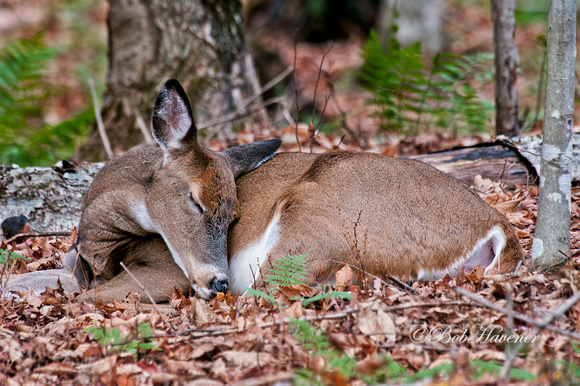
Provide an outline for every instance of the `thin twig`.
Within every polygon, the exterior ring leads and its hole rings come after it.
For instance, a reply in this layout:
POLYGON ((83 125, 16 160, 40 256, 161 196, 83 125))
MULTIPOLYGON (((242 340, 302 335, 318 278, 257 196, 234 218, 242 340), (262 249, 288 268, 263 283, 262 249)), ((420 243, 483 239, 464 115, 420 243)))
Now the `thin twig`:
MULTIPOLYGON (((348 264, 350 267, 355 269, 362 273, 378 280, 385 286, 389 286, 389 283, 379 277, 367 272, 360 268, 349 263, 347 263, 337 260, 326 258, 316 258, 312 259, 309 259, 309 261, 317 261, 317 260, 334 262, 341 264, 348 264)), ((408 291, 413 294, 416 294, 416 291, 411 287, 398 279, 397 279, 392 276, 390 274, 388 278, 408 291)))
POLYGON ((161 316, 165 323, 172 331, 176 331, 175 327, 170 323, 165 314, 160 311, 148 290, 147 289, 127 267, 124 263, 125 262, 120 262, 120 264, 123 268, 129 275, 139 286, 145 293, 148 297, 151 303, 155 309, 157 313, 161 316))
POLYGON ((278 104, 283 102, 284 98, 282 97, 274 97, 263 102, 251 109, 242 108, 238 110, 233 113, 221 118, 208 122, 197 125, 198 130, 200 130, 219 125, 240 119, 256 113, 268 106, 274 104, 278 104))
POLYGON ((135 118, 137 125, 141 132, 147 144, 151 144, 156 143, 152 136, 151 131, 145 123, 141 115, 138 110, 131 105, 125 98, 123 103, 128 106, 131 112, 135 118))
POLYGON ((4 242, 9 243, 21 238, 40 237, 64 236, 70 236, 72 232, 68 231, 70 232, 52 232, 40 233, 36 232, 30 233, 25 233, 17 234, 13 236, 9 239, 4 242))
POLYGON ((297 66, 296 68, 297 54, 297 42, 295 39, 294 44, 294 51, 293 74, 293 78, 295 98, 296 112, 295 131, 295 135, 296 141, 298 145, 298 152, 300 153, 302 152, 301 145, 298 133, 299 117, 299 112, 300 108, 298 104, 298 86, 296 80, 296 74, 297 66))
POLYGON ((114 157, 114 154, 111 147, 110 142, 107 136, 102 119, 95 88, 95 85, 92 77, 88 77, 88 82, 90 90, 94 108, 98 131, 100 136, 106 153, 108 158, 111 159, 114 157))
POLYGON ((492 138, 497 141, 501 142, 505 144, 509 147, 511 147, 519 151, 528 153, 538 157, 541 157, 541 155, 527 150, 522 149, 516 145, 507 141, 496 137, 490 134, 489 134, 491 138, 492 138))
POLYGON ((309 134, 310 138, 310 153, 314 152, 313 151, 314 136, 319 127, 327 105, 330 98, 330 94, 326 99, 323 109, 320 116, 320 119, 316 126, 314 126, 315 119, 316 113, 316 101, 319 83, 323 70, 322 70, 325 58, 329 54, 333 47, 331 43, 328 49, 323 55, 319 67, 317 78, 314 89, 312 121, 311 120, 312 127, 315 127, 309 134))
MULTIPOLYGON (((172 333, 137 337, 123 343, 125 344, 132 341, 154 339, 177 338, 185 338, 183 339, 177 339, 170 343, 179 343, 185 340, 196 339, 207 337, 220 336, 243 332, 245 328, 229 327, 228 328, 208 329, 188 329, 181 331, 177 331, 173 329, 172 333)), ((340 312, 330 313, 312 316, 306 316, 298 318, 286 318, 264 323, 256 323, 257 328, 268 328, 276 326, 285 326, 297 320, 311 322, 338 319, 343 319, 362 310, 362 307, 350 307, 340 312)), ((458 306, 465 307, 473 307, 474 303, 458 301, 450 302, 437 302, 405 304, 401 305, 387 307, 371 306, 372 311, 382 310, 384 312, 393 312, 413 308, 452 307, 458 306)))
MULTIPOLYGON (((574 305, 580 298, 580 290, 577 293, 561 306, 553 313, 547 316, 550 317, 539 321, 518 313, 512 313, 513 318, 530 324, 537 327, 538 331, 544 328, 562 335, 570 337, 574 339, 580 340, 580 334, 559 328, 550 324, 552 320, 564 313, 568 309, 574 305)), ((501 313, 507 316, 510 312, 506 308, 499 306, 486 299, 482 298, 471 292, 461 287, 454 287, 453 289, 459 294, 476 302, 487 308, 501 313)))
POLYGON ((243 103, 239 110, 243 110, 249 106, 252 103, 261 97, 265 92, 269 90, 289 75, 292 71, 292 67, 287 67, 284 71, 277 76, 271 80, 265 85, 252 97, 243 103))
POLYGON ((283 98, 273 98, 269 99, 270 103, 268 105, 265 101, 259 105, 259 108, 255 108, 249 113, 244 113, 248 106, 259 98, 267 91, 286 78, 293 70, 289 67, 261 88, 256 94, 244 101, 240 107, 234 112, 223 118, 208 122, 205 122, 197 125, 198 130, 206 129, 206 128, 233 121, 255 113, 266 107, 270 104, 282 102, 283 98))
MULTIPOLYGON (((328 320, 343 319, 362 310, 362 307, 349 307, 342 311, 311 316, 305 316, 298 318, 285 318, 269 322, 256 324, 258 328, 268 328, 276 326, 280 326, 289 324, 297 320, 310 322, 328 320)), ((196 339, 211 336, 218 336, 231 334, 244 331, 244 328, 231 327, 219 329, 187 329, 183 331, 170 334, 156 335, 137 338, 140 339, 151 339, 173 337, 177 337, 187 335, 188 338, 196 339)), ((387 307, 375 306, 371 306, 371 310, 375 311, 380 310, 384 312, 391 312, 414 308, 450 307, 459 306, 473 306, 473 303, 461 301, 452 301, 450 302, 444 302, 412 303, 387 307)))

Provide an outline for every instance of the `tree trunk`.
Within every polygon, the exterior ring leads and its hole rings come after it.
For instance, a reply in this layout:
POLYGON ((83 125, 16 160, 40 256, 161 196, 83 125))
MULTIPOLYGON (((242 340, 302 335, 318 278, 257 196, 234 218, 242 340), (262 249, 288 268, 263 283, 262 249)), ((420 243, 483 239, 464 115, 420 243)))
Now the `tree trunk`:
POLYGON ((515 6, 515 0, 492 0, 492 13, 494 33, 495 68, 496 72, 495 95, 496 117, 496 133, 512 137, 518 136, 521 132, 521 126, 519 120, 519 98, 517 88, 517 69, 519 62, 518 54, 514 39, 515 33, 515 18, 514 14, 515 6))
MULTIPOLYGON (((152 0, 110 0, 108 23, 109 39, 109 69, 107 81, 107 90, 103 98, 102 115, 108 137, 115 154, 119 154, 136 145, 150 140, 149 122, 153 101, 163 83, 170 78, 178 79, 190 97, 196 122, 207 122, 236 111, 247 99, 258 92, 259 86, 253 63, 246 40, 240 1, 223 1, 181 0, 170 1, 152 0)), ((84 160, 104 160, 106 156, 98 131, 95 126, 89 140, 80 148, 77 158, 84 160)), ((235 125, 243 125, 239 122, 224 124, 221 128, 223 133, 231 132, 235 125)), ((252 117, 255 122, 263 121, 265 114, 252 117)))
POLYGON ((381 0, 378 9, 377 25, 376 29, 384 48, 388 41, 392 30, 393 23, 397 23, 398 29, 396 35, 396 39, 404 46, 408 46, 420 40, 422 44, 422 52, 430 56, 434 56, 441 51, 443 44, 442 34, 443 24, 443 5, 441 0, 419 0, 407 1, 381 0))
POLYGON ((540 189, 537 226, 532 248, 532 269, 537 270, 547 270, 558 266, 566 262, 570 253, 571 182, 572 176, 572 150, 576 45, 576 0, 551 0, 550 4, 547 37, 547 58, 546 99, 544 129, 544 138, 541 157, 540 189))

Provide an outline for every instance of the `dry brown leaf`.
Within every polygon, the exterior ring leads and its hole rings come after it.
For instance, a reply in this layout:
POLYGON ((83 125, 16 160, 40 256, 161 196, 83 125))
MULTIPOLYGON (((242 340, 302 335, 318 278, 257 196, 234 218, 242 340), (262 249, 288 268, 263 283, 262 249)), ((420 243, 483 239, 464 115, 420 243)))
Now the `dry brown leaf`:
POLYGON ((329 336, 330 343, 338 349, 344 352, 351 357, 358 357, 362 356, 367 357, 374 355, 377 351, 376 345, 369 337, 360 335, 340 333, 330 333, 329 336))
POLYGON ((294 302, 291 306, 287 308, 283 311, 285 316, 288 318, 299 318, 303 316, 304 314, 304 310, 302 305, 302 301, 298 301, 294 302))
POLYGON ((287 286, 279 286, 281 296, 283 300, 287 302, 291 298, 298 296, 305 297, 310 297, 316 294, 317 290, 309 286, 305 285, 298 285, 295 284, 287 286))
POLYGON ((56 362, 45 366, 35 369, 35 372, 41 373, 56 374, 62 375, 69 374, 73 374, 77 372, 77 370, 75 367, 65 364, 56 362))
POLYGON ((395 325, 390 315, 381 310, 373 311, 369 305, 360 311, 357 316, 357 325, 360 331, 365 335, 369 335, 371 339, 381 343, 386 341, 391 343, 395 342, 397 337, 395 325))
POLYGON ((121 374, 120 376, 119 374, 115 380, 115 384, 118 386, 135 386, 136 382, 134 378, 130 375, 126 374, 121 374))
POLYGON ((196 326, 200 326, 205 324, 209 322, 209 312, 207 304, 202 300, 198 299, 195 299, 194 304, 194 322, 196 326))
POLYGON ((523 196, 522 198, 506 201, 494 204, 492 206, 498 210, 503 214, 506 215, 513 212, 514 210, 518 205, 518 204, 524 200, 523 196))
POLYGON ((231 351, 224 351, 219 356, 225 360, 227 365, 231 367, 239 367, 244 368, 256 366, 263 366, 268 364, 272 362, 273 358, 270 354, 262 352, 231 351))
POLYGON ((352 276, 353 276, 351 267, 347 264, 342 268, 336 272, 335 277, 335 283, 337 291, 342 291, 348 284, 352 278, 352 276))

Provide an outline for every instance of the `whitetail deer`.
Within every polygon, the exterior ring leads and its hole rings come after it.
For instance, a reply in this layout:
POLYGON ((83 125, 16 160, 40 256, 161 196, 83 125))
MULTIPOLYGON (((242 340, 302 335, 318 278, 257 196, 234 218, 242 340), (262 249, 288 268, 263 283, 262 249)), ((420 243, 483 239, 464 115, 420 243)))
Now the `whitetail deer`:
MULTIPOLYGON (((188 100, 179 83, 169 80, 155 101, 152 123, 153 135, 162 148, 139 148, 109 162, 97 176, 84 200, 77 245, 66 255, 65 268, 51 277, 68 275, 78 253, 80 257, 71 286, 97 287, 78 298, 85 300, 95 296, 102 301, 120 300, 131 292, 139 292, 143 301, 149 301, 143 291, 120 267, 121 260, 158 301, 168 300, 175 288, 188 293, 192 288, 204 299, 227 289, 241 294, 267 269, 271 261, 287 255, 307 254, 310 283, 332 282, 339 263, 347 263, 379 277, 390 275, 406 280, 432 280, 448 275, 461 275, 477 267, 509 273, 523 256, 517 236, 505 217, 484 202, 463 183, 421 162, 387 157, 375 154, 334 151, 323 154, 281 153, 271 158, 281 143, 271 140, 234 148, 222 153, 213 152, 199 146, 188 100)), ((37 275, 38 280, 17 278, 17 284, 43 291, 45 282, 37 275)))

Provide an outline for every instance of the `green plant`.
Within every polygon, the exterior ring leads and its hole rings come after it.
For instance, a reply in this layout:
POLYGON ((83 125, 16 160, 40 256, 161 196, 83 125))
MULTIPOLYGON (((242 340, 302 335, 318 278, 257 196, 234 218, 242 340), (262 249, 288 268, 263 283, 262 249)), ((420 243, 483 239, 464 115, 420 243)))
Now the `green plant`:
POLYGON ((388 48, 385 52, 376 33, 372 30, 363 50, 364 63, 360 75, 362 87, 372 92, 375 98, 370 102, 378 107, 378 113, 382 120, 382 128, 409 134, 416 134, 434 127, 458 130, 466 129, 470 131, 486 129, 490 114, 493 110, 493 105, 481 101, 477 96, 477 88, 491 81, 491 72, 483 70, 484 64, 490 62, 490 55, 480 54, 469 56, 460 56, 449 54, 440 54, 434 57, 431 71, 427 71, 422 60, 420 42, 403 48, 394 37, 396 30, 396 25, 388 43, 388 48))
POLYGON ((27 258, 11 251, 0 249, 0 265, 8 267, 17 259, 22 259, 27 260, 27 258))
MULTIPOLYGON (((279 263, 272 263, 273 268, 269 270, 269 274, 263 274, 264 282, 273 286, 264 291, 252 288, 248 288, 246 292, 246 296, 255 296, 264 298, 274 305, 278 305, 274 293, 283 291, 280 287, 302 286, 306 288, 310 288, 307 284, 303 282, 307 274, 306 255, 293 256, 280 257, 279 263)), ((348 292, 332 291, 321 293, 306 299, 299 295, 292 296, 288 299, 294 301, 303 299, 303 305, 305 306, 310 303, 331 298, 337 298, 350 300, 350 295, 348 292)))
POLYGON ((309 358, 323 358, 325 365, 324 371, 316 371, 307 367, 296 370, 297 379, 297 383, 313 384, 322 384, 321 376, 323 372, 339 372, 344 378, 349 379, 355 375, 357 365, 356 360, 332 348, 327 338, 320 330, 313 327, 306 321, 294 319, 291 324, 291 332, 293 336, 309 353, 309 358))
POLYGON ((47 47, 44 42, 43 33, 39 33, 31 38, 10 42, 0 53, 0 163, 6 164, 17 163, 25 166, 33 164, 42 165, 52 164, 59 159, 70 157, 73 153, 76 140, 84 135, 94 117, 92 110, 88 109, 66 121, 56 125, 49 125, 45 119, 45 105, 50 96, 56 92, 57 88, 47 82, 47 73, 50 63, 58 53, 56 49, 47 47))
MULTIPOLYGON (((562 370, 562 376, 567 378, 569 381, 576 380, 577 384, 580 379, 580 366, 571 362, 562 360, 557 360, 556 363, 562 370)), ((580 343, 576 342, 571 343, 573 351, 577 354, 580 354, 580 343)))
POLYGON ((151 341, 153 333, 149 324, 147 323, 142 323, 137 326, 135 331, 129 335, 123 336, 118 328, 114 327, 111 330, 104 327, 91 327, 84 330, 91 334, 94 339, 104 346, 110 346, 111 349, 117 352, 129 352, 137 359, 138 350, 162 350, 151 341))
MULTIPOLYGON (((472 360, 471 363, 471 367, 473 371, 473 379, 476 380, 480 379, 485 374, 493 376, 498 376, 503 366, 494 362, 489 362, 481 360, 472 360)), ((512 368, 510 371, 510 379, 520 381, 532 381, 536 379, 535 375, 523 370, 512 368)))
POLYGON ((453 364, 446 364, 412 374, 408 370, 386 355, 382 355, 377 358, 384 363, 374 374, 360 374, 357 370, 357 360, 333 348, 324 333, 307 322, 295 319, 291 325, 291 332, 293 336, 308 352, 309 358, 323 360, 316 363, 324 363, 323 368, 310 366, 295 370, 298 384, 324 384, 323 375, 330 373, 339 373, 344 380, 358 378, 368 384, 382 383, 387 382, 408 383, 451 374, 453 368, 453 364))

